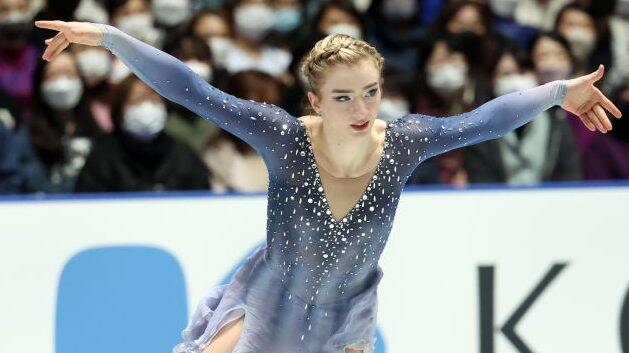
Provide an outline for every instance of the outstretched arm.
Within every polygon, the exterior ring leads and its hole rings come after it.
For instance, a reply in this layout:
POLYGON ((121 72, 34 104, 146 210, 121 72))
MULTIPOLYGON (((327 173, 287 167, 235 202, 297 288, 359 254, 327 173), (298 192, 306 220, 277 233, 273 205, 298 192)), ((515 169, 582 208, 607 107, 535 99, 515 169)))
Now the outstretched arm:
POLYGON ((282 130, 299 128, 295 118, 282 109, 270 104, 259 103, 238 98, 213 87, 176 58, 132 37, 116 28, 108 25, 76 22, 50 21, 37 21, 36 26, 60 31, 55 37, 46 41, 48 46, 43 55, 44 59, 51 60, 72 42, 89 45, 103 45, 119 58, 141 79, 162 96, 189 109, 198 115, 210 120, 220 127, 235 135, 252 146, 266 158, 271 145, 277 142, 277 136, 282 130))
POLYGON ((554 81, 540 86, 498 97, 469 112, 451 117, 438 118, 419 114, 411 114, 403 117, 396 122, 395 127, 398 133, 407 135, 408 139, 399 142, 407 149, 408 163, 413 169, 416 165, 433 156, 461 147, 500 137, 528 122, 545 110, 557 105, 578 116, 589 129, 593 131, 597 128, 603 133, 612 128, 604 108, 618 118, 622 117, 620 112, 593 84, 603 76, 603 66, 591 74, 570 80, 554 81))

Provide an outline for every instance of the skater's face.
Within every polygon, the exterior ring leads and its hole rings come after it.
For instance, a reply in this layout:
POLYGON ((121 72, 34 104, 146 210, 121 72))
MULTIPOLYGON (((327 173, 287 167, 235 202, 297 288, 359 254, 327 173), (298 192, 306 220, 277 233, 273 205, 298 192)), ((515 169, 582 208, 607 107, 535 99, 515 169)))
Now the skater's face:
POLYGON ((335 131, 342 131, 353 135, 358 134, 363 134, 370 131, 378 112, 381 99, 381 89, 382 85, 380 72, 373 61, 366 58, 351 66, 343 65, 332 66, 330 70, 326 72, 318 93, 308 92, 308 98, 313 108, 323 119, 325 124, 329 124, 335 131), (357 130, 351 126, 365 122, 369 122, 367 128, 357 130))

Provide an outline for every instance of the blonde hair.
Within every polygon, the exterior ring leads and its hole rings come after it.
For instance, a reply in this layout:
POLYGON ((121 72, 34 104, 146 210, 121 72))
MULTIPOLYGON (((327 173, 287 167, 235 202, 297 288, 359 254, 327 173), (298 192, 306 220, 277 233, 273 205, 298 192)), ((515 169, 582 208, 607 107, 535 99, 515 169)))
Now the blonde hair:
POLYGON ((371 59, 381 73, 384 62, 384 57, 372 46, 366 42, 343 34, 331 34, 318 41, 305 57, 301 60, 300 69, 302 77, 306 79, 305 83, 308 89, 318 95, 325 74, 329 68, 335 65, 352 65, 357 63, 363 59, 371 59))

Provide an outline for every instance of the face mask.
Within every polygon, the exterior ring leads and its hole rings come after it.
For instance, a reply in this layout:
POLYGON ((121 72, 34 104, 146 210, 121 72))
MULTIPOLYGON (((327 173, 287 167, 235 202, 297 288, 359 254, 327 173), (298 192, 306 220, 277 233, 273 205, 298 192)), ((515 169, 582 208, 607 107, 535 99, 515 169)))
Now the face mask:
POLYGON ((236 31, 242 36, 253 41, 258 41, 265 37, 274 25, 274 12, 269 6, 262 4, 251 4, 238 8, 234 14, 234 18, 236 25, 236 31))
POLYGON ((208 44, 211 50, 213 60, 215 66, 219 67, 223 67, 225 59, 232 47, 232 43, 230 39, 226 37, 219 36, 215 36, 208 39, 208 44))
POLYGON ((98 2, 94 0, 82 0, 77 8, 74 13, 74 18, 78 21, 100 23, 108 23, 109 19, 108 13, 106 9, 98 2))
POLYGON ((156 22, 170 27, 178 25, 184 22, 189 18, 191 13, 190 8, 189 0, 152 0, 152 12, 155 17, 156 22))
POLYGON ((402 99, 394 99, 384 98, 381 100, 381 104, 379 108, 379 118, 386 121, 390 121, 395 120, 410 113, 410 108, 408 102, 402 99))
POLYGON ((450 93, 459 89, 464 85, 466 79, 467 69, 466 65, 456 65, 447 63, 436 69, 434 69, 428 73, 428 85, 436 91, 442 93, 450 93))
POLYGON ((64 110, 73 109, 78 103, 83 92, 83 85, 79 78, 71 78, 64 76, 47 80, 43 83, 41 88, 44 101, 54 109, 59 110, 64 110))
POLYGON ((568 29, 564 35, 570 44, 571 50, 577 60, 581 61, 586 59, 590 55, 593 50, 596 43, 596 36, 594 32, 586 28, 580 27, 574 27, 568 29))
POLYGON ((76 58, 78 66, 81 73, 84 77, 94 77, 101 78, 107 76, 111 70, 112 62, 111 56, 106 51, 95 49, 87 49, 77 54, 76 58))
POLYGON ((275 11, 275 18, 274 29, 281 33, 287 33, 293 30, 299 26, 301 22, 301 13, 298 7, 284 7, 275 11))
POLYGON ((167 112, 164 104, 147 101, 138 104, 129 106, 125 109, 123 125, 123 129, 137 138, 143 140, 150 140, 163 130, 167 116, 167 112))
POLYGON ((498 16, 506 18, 512 18, 518 3, 518 0, 489 0, 489 6, 498 16))
POLYGON ((510 75, 504 76, 496 80, 494 91, 495 96, 499 96, 510 93, 527 89, 535 87, 537 85, 537 81, 533 75, 527 74, 512 74, 510 75))
POLYGON ((10 47, 25 43, 27 37, 31 29, 30 17, 26 13, 18 11, 13 11, 6 16, 0 19, 0 44, 6 47, 10 47))
POLYGON ((115 60, 112 65, 112 68, 109 77, 109 81, 114 84, 117 84, 121 82, 127 77, 129 76, 131 72, 129 68, 120 60, 115 60))
POLYGON ((536 73, 538 77, 540 84, 544 84, 556 80, 560 80, 567 79, 570 74, 571 70, 570 64, 564 61, 560 60, 546 60, 539 63, 536 68, 536 73))
POLYGON ((367 9, 371 6, 372 2, 372 0, 352 0, 353 5, 355 8, 359 13, 363 13, 367 11, 367 9))
POLYGON ((387 19, 392 20, 407 20, 413 17, 417 10, 417 2, 413 0, 385 0, 382 4, 382 10, 383 14, 387 19))
POLYGON ((344 34, 352 37, 358 39, 362 39, 362 33, 359 27, 348 23, 339 23, 329 27, 326 32, 327 35, 333 34, 344 34))
POLYGON ((153 30, 152 18, 150 13, 139 13, 135 14, 131 14, 120 18, 117 23, 118 28, 122 31, 136 38, 140 39, 144 38, 147 32, 152 32, 153 30))
POLYGON ((185 63, 190 69, 201 77, 207 82, 210 82, 212 78, 212 73, 213 75, 212 69, 208 64, 201 62, 197 60, 190 60, 185 62, 185 63))

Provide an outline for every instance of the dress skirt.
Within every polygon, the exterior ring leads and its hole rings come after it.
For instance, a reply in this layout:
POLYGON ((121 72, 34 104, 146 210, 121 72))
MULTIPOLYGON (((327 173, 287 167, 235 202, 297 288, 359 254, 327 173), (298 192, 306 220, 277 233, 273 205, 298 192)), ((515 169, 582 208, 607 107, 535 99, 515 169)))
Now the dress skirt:
POLYGON ((372 280, 366 288, 353 296, 322 304, 310 303, 292 293, 275 269, 268 264, 265 256, 267 245, 262 243, 237 270, 229 284, 215 286, 201 299, 182 334, 183 342, 173 347, 173 353, 197 353, 206 348, 219 330, 228 323, 245 315, 243 332, 233 352, 238 353, 271 352, 280 353, 344 353, 346 348, 358 349, 366 353, 374 352, 377 309, 377 286, 382 276, 382 271, 379 265, 372 280))

